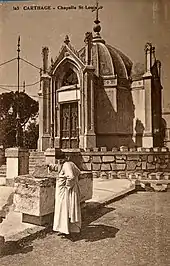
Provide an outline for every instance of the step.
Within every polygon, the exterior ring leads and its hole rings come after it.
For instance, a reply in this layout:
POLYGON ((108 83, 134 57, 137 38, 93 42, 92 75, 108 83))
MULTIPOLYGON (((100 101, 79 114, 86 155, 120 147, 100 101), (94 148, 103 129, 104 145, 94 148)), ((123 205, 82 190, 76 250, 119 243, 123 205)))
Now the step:
POLYGON ((2 186, 6 185, 6 177, 0 177, 0 186, 2 186))

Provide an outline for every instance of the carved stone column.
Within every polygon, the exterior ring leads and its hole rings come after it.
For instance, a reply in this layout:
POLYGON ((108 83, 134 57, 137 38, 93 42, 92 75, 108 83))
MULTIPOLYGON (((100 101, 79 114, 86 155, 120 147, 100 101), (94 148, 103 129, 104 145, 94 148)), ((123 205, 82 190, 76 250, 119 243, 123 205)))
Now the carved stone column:
POLYGON ((39 128, 39 139, 38 146, 39 150, 45 150, 50 146, 51 132, 51 101, 50 88, 51 78, 48 74, 47 69, 48 71, 48 51, 49 51, 47 47, 44 47, 42 51, 43 59, 43 73, 41 77, 41 88, 39 94, 39 123, 40 121, 39 128))
POLYGON ((96 147, 96 138, 95 129, 94 110, 94 82, 93 78, 94 68, 91 66, 86 66, 86 68, 84 70, 84 96, 85 120, 85 127, 84 144, 84 148, 91 148, 96 147))

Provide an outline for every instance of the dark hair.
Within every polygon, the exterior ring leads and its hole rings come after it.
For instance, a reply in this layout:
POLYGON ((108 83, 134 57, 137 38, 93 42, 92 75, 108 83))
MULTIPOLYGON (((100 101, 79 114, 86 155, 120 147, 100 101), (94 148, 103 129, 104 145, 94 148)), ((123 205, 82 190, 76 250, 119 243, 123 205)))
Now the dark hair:
POLYGON ((65 157, 65 153, 61 150, 59 149, 55 149, 55 159, 63 159, 67 158, 65 157))

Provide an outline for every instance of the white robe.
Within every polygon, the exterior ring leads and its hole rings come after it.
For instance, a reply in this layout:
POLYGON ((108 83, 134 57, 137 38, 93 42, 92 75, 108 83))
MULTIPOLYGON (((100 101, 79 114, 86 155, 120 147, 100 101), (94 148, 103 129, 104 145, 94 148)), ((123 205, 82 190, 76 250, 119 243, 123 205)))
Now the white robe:
POLYGON ((72 162, 65 162, 62 167, 60 172, 59 173, 59 179, 57 179, 56 184, 55 204, 54 219, 53 230, 61 233, 68 234, 71 232, 76 232, 76 233, 80 232, 81 226, 81 219, 80 196, 80 191, 78 182, 78 178, 81 172, 80 171, 76 165, 72 162))

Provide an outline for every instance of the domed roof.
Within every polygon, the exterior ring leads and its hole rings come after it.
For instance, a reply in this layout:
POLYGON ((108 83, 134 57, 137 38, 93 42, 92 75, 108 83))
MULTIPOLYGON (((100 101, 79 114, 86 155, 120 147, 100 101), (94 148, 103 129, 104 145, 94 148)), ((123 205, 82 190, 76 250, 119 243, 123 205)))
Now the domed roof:
MULTIPOLYGON (((132 63, 130 59, 120 51, 110 45, 105 44, 105 43, 102 39, 100 43, 100 41, 93 41, 92 48, 92 65, 94 66, 96 75, 101 76, 113 76, 117 75, 118 78, 124 78, 128 79, 130 75, 132 67, 132 63)), ((79 55, 81 59, 85 62, 85 47, 84 47, 79 51, 79 55)))
MULTIPOLYGON (((117 76, 118 80, 121 79, 128 79, 130 76, 132 67, 132 63, 130 59, 120 51, 110 45, 107 45, 100 35, 101 28, 100 24, 100 20, 98 18, 98 13, 100 8, 98 3, 98 1, 95 9, 96 13, 96 18, 94 22, 95 24, 94 28, 93 28, 95 36, 91 39, 92 45, 92 65, 94 66, 96 75, 104 77, 115 76, 117 76)), ((83 47, 79 52, 79 56, 84 63, 85 61, 85 47, 83 47)))

